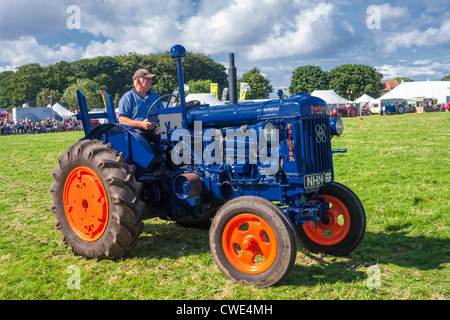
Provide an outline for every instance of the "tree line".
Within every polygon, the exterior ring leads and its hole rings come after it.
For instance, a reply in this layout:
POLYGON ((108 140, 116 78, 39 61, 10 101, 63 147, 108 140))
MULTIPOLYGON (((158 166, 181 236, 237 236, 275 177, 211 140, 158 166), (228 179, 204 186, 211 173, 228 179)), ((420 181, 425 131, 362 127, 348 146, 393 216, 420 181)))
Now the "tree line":
MULTIPOLYGON (((102 108, 103 104, 100 96, 95 93, 100 90, 104 90, 115 99, 115 105, 118 105, 119 98, 133 86, 132 77, 136 69, 145 68, 158 75, 152 88, 160 95, 168 94, 178 90, 177 68, 176 61, 170 58, 169 52, 145 55, 134 53, 111 57, 105 56, 71 62, 62 61, 48 66, 42 66, 37 63, 33 63, 21 66, 14 71, 7 71, 0 73, 0 107, 10 109, 27 104, 31 106, 43 107, 58 102, 72 110, 78 109, 76 91, 81 90, 86 96, 89 109, 102 108)), ((309 65, 299 67, 293 71, 289 91, 292 95, 298 92, 311 93, 315 90, 327 90, 332 89, 345 98, 352 101, 365 94, 375 97, 379 97, 383 89, 381 82, 383 75, 370 66, 358 64, 345 64, 326 72, 317 66, 309 65)), ((220 96, 224 88, 228 87, 228 78, 225 66, 216 62, 208 56, 190 52, 184 60, 184 70, 185 82, 189 85, 191 93, 209 92, 210 82, 218 83, 220 96)), ((242 75, 238 82, 243 82, 249 84, 251 88, 247 95, 247 100, 268 98, 273 91, 270 81, 256 67, 242 75)), ((408 82, 412 79, 401 78, 408 82)), ((443 79, 447 80, 450 75, 443 79)))
POLYGON ((345 64, 333 69, 328 72, 324 71, 318 66, 308 65, 297 68, 293 73, 291 84, 289 88, 290 93, 301 92, 310 93, 315 90, 333 90, 341 96, 351 101, 355 100, 364 94, 367 94, 374 97, 379 97, 384 87, 381 82, 383 75, 374 68, 370 66, 358 64, 345 64))
MULTIPOLYGON (((334 90, 336 93, 350 101, 354 101, 364 94, 367 94, 375 98, 379 97, 384 88, 381 82, 384 75, 371 66, 359 64, 345 64, 333 69, 328 72, 324 71, 318 66, 309 65, 299 67, 294 70, 289 90, 291 94, 298 92, 312 93, 315 90, 334 90)), ((403 77, 397 77, 393 80, 397 80, 399 84, 404 81, 410 82, 415 80, 403 77)), ((446 75, 441 81, 450 81, 450 75, 446 75)))
MULTIPOLYGON (((0 107, 10 109, 27 104, 31 106, 44 107, 51 103, 59 102, 69 109, 74 110, 79 109, 76 97, 76 91, 81 90, 85 95, 90 109, 104 107, 100 96, 95 93, 100 90, 104 90, 110 95, 114 97, 117 104, 120 97, 133 87, 132 77, 137 69, 145 68, 158 75, 152 89, 162 95, 170 93, 177 89, 178 85, 176 60, 170 59, 169 52, 145 55, 133 53, 112 57, 105 56, 69 62, 63 61, 46 67, 33 63, 18 67, 15 71, 7 71, 0 73, 0 107)), ((185 82, 209 80, 219 84, 219 89, 223 90, 228 84, 226 69, 223 65, 216 63, 209 57, 203 54, 189 53, 184 62, 184 70, 185 82)))

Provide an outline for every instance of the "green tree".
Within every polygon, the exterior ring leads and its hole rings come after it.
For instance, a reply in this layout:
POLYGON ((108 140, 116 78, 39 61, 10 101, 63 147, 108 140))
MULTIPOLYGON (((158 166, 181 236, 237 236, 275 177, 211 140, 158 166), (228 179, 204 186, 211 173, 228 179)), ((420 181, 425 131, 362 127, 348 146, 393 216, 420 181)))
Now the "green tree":
MULTIPOLYGON (((133 53, 116 57, 126 77, 127 84, 124 86, 126 91, 132 89, 132 77, 135 71, 141 68, 147 69, 151 72, 157 74, 152 88, 160 95, 168 94, 178 90, 178 82, 176 61, 170 58, 169 52, 165 52, 160 54, 141 55, 133 53)), ((183 59, 184 78, 185 84, 191 81, 208 80, 219 84, 219 90, 223 90, 228 84, 227 79, 226 68, 209 57, 203 54, 199 54, 188 52, 187 57, 183 59)))
POLYGON ((188 95, 190 93, 209 93, 210 91, 212 81, 210 80, 200 80, 196 81, 190 80, 187 84, 189 87, 189 91, 185 94, 188 95))
POLYGON ((247 72, 243 74, 241 79, 239 79, 238 84, 238 91, 241 83, 246 83, 250 86, 251 90, 247 93, 246 98, 247 100, 256 99, 267 99, 273 91, 273 87, 271 85, 269 80, 264 77, 264 76, 256 66, 254 68, 247 72))
POLYGON ((43 89, 46 88, 60 92, 64 92, 65 89, 70 85, 76 83, 77 77, 76 79, 75 70, 72 65, 72 64, 65 61, 61 61, 53 65, 48 66, 43 68, 43 76, 44 82, 42 83, 43 89))
POLYGON ((36 63, 19 66, 13 76, 9 79, 10 81, 8 90, 10 95, 10 103, 14 106, 18 107, 27 102, 32 107, 36 106, 36 98, 38 94, 42 89, 42 83, 44 82, 43 71, 43 67, 36 63))
POLYGON ((396 80, 400 85, 403 82, 414 82, 414 80, 409 78, 403 77, 397 77, 393 79, 396 80))
POLYGON ((97 90, 105 90, 105 87, 96 82, 92 80, 86 79, 79 79, 76 84, 73 84, 66 89, 61 99, 61 103, 66 106, 69 110, 79 110, 77 95, 76 93, 78 89, 85 95, 88 108, 90 110, 98 108, 105 108, 101 96, 97 94, 97 90))
POLYGON ((37 95, 36 100, 36 106, 39 107, 46 107, 50 104, 52 105, 60 101, 61 95, 59 91, 51 89, 45 88, 37 95))
POLYGON ((353 101, 364 94, 367 94, 371 96, 379 96, 383 88, 381 81, 383 77, 382 73, 377 72, 375 68, 366 65, 352 64, 346 64, 333 69, 328 73, 329 79, 329 87, 335 91, 336 93, 349 100, 353 101))
MULTIPOLYGON (((133 87, 132 77, 137 69, 145 68, 158 75, 152 89, 162 95, 170 93, 178 89, 177 68, 175 60, 170 58, 168 51, 164 53, 143 55, 135 53, 113 57, 100 57, 89 59, 84 59, 69 63, 64 61, 45 67, 35 63, 18 67, 15 72, 9 71, 0 73, 0 107, 18 107, 27 102, 30 106, 35 106, 38 95, 46 89, 53 90, 63 93, 64 100, 71 109, 79 108, 76 99, 76 90, 81 88, 83 92, 100 89, 107 91, 109 95, 114 96, 116 100, 133 87)), ((188 53, 188 55, 184 60, 184 74, 186 83, 190 81, 209 80, 218 84, 221 92, 227 85, 227 76, 225 67, 203 54, 188 53)), ((40 105, 47 102, 39 100, 40 105)))
POLYGON ((450 74, 448 75, 447 75, 441 80, 444 81, 450 81, 450 74))
POLYGON ((188 53, 187 57, 184 59, 185 79, 186 82, 192 81, 205 80, 211 80, 212 83, 218 83, 219 87, 219 92, 222 92, 225 87, 228 87, 228 76, 226 72, 226 68, 221 64, 216 62, 208 56, 202 54, 188 53))
MULTIPOLYGON (((174 91, 178 91, 177 66, 175 60, 170 58, 169 52, 165 52, 157 55, 149 55, 144 57, 143 61, 144 65, 143 67, 147 69, 158 76, 154 79, 153 90, 161 96, 166 94, 170 94, 174 91)), ((185 75, 185 81, 187 81, 186 78, 186 72, 185 75)))
POLYGON ((11 107, 13 106, 12 101, 12 89, 11 89, 13 82, 12 80, 14 76, 14 72, 12 71, 7 71, 0 73, 0 107, 4 108, 11 107))
POLYGON ((120 65, 119 60, 113 57, 103 56, 90 59, 84 59, 73 62, 72 65, 74 69, 76 77, 79 79, 89 79, 95 81, 105 89, 108 93, 108 94, 113 96, 117 93, 123 94, 126 90, 124 90, 131 80, 130 81, 129 75, 124 68, 120 65))
POLYGON ((300 67, 294 70, 292 77, 291 84, 289 88, 289 93, 294 94, 298 92, 311 93, 315 90, 323 90, 328 88, 328 84, 327 73, 321 70, 321 68, 317 66, 308 65, 300 67))

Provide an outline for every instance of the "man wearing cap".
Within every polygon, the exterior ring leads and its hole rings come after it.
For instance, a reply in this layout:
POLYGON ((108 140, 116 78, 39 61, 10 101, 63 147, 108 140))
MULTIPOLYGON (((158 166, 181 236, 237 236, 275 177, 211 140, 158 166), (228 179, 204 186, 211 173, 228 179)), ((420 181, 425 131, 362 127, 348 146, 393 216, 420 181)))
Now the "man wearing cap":
POLYGON ((119 102, 119 123, 133 128, 141 134, 148 142, 160 143, 160 131, 157 125, 157 113, 159 108, 163 107, 161 100, 154 106, 150 114, 150 119, 147 118, 149 109, 156 100, 159 99, 159 95, 151 90, 153 79, 156 75, 151 73, 145 69, 139 69, 135 74, 133 78, 134 84, 134 88, 122 97, 119 102))

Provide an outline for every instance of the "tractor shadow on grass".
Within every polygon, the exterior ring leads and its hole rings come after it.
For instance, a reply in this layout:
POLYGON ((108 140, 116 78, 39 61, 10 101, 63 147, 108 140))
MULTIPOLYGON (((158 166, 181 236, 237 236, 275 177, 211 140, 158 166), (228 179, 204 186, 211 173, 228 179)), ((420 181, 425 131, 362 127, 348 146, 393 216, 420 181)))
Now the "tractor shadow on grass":
MULTIPOLYGON (((367 279, 367 268, 373 265, 393 264, 402 267, 423 270, 439 270, 445 268, 445 264, 449 264, 450 248, 450 240, 425 237, 421 236, 411 236, 405 232, 382 232, 378 233, 366 232, 364 239, 358 247, 348 255, 343 257, 336 257, 320 254, 311 253, 299 246, 296 262, 290 273, 279 285, 314 286, 320 283, 324 284, 329 283, 360 281, 367 279)), ((147 259, 176 259, 186 256, 210 253, 209 242, 209 231, 205 230, 182 227, 173 223, 154 224, 147 222, 137 244, 129 257, 137 257, 147 259)))
POLYGON ((209 231, 204 229, 198 229, 182 227, 174 223, 159 223, 153 224, 150 219, 145 225, 144 229, 138 240, 138 243, 130 255, 132 257, 139 257, 147 259, 176 259, 185 256, 200 254, 205 253, 210 251, 209 242, 209 231))
POLYGON ((336 257, 319 254, 311 253, 300 247, 296 262, 291 272, 280 285, 292 285, 313 286, 319 283, 330 283, 360 281, 368 278, 367 270, 370 266, 391 264, 401 267, 422 270, 440 270, 446 268, 450 262, 450 239, 431 238, 422 236, 412 236, 405 232, 395 232, 381 233, 366 232, 364 239, 358 247, 348 255, 343 257, 336 257))

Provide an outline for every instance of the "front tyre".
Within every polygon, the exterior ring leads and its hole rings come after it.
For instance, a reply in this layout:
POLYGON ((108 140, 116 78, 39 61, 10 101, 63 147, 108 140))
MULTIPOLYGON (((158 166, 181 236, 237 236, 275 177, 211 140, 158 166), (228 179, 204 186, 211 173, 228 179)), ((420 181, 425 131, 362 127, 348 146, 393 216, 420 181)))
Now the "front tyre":
POLYGON ((119 258, 130 252, 134 247, 143 228, 142 215, 143 206, 139 198, 141 184, 134 179, 134 167, 127 164, 124 160, 122 155, 113 150, 110 144, 106 145, 102 141, 92 140, 83 140, 70 147, 58 158, 58 164, 52 172, 54 181, 49 189, 54 199, 51 209, 56 215, 57 220, 55 227, 63 233, 63 242, 71 247, 73 254, 80 255, 85 258, 99 260, 107 258, 119 258))
POLYGON ((320 188, 318 195, 325 198, 325 201, 330 203, 330 209, 327 213, 326 217, 317 222, 317 228, 315 222, 309 221, 301 226, 296 226, 297 237, 302 246, 309 251, 328 254, 336 256, 344 256, 356 248, 359 244, 364 236, 366 225, 366 218, 364 208, 358 197, 350 189, 343 185, 336 182, 320 188))
POLYGON ((218 267, 230 280, 247 285, 254 285, 262 288, 270 286, 282 280, 291 270, 295 261, 297 249, 294 229, 292 224, 277 206, 266 200, 258 197, 244 196, 227 202, 219 211, 213 220, 210 231, 210 245, 212 254, 218 267))

